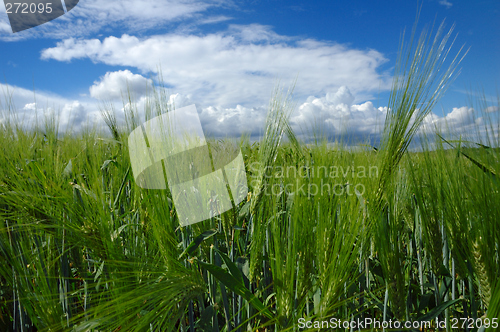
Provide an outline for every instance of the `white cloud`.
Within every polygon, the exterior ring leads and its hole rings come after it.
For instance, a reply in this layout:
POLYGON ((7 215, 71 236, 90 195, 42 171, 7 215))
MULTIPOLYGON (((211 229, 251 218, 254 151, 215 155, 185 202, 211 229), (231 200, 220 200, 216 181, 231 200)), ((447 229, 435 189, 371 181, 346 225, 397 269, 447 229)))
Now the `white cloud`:
POLYGON ((60 130, 64 132, 69 131, 79 131, 87 124, 91 126, 98 123, 101 119, 99 114, 86 108, 87 107, 78 101, 71 101, 64 104, 61 110, 58 114, 59 126, 60 130))
POLYGON ((238 137, 245 133, 257 137, 263 133, 267 111, 266 107, 259 107, 249 108, 238 105, 233 108, 226 108, 210 106, 202 109, 199 115, 203 127, 206 134, 210 136, 221 137, 238 137))
MULTIPOLYGON (((330 92, 320 98, 311 96, 303 103, 297 107, 291 117, 291 125, 297 135, 306 140, 310 137, 310 129, 316 130, 319 126, 324 134, 330 136, 345 133, 352 137, 360 138, 369 135, 378 135, 382 127, 387 108, 383 107, 376 108, 371 101, 359 104, 353 104, 355 98, 346 86, 342 86, 335 92, 330 92)), ((210 106, 204 107, 197 105, 201 122, 205 133, 217 137, 240 137, 243 133, 250 134, 254 139, 263 134, 267 112, 267 107, 247 107, 240 105, 233 107, 210 106)), ((175 101, 176 109, 193 103, 190 97, 178 94, 170 96, 170 102, 175 101)))
MULTIPOLYGON (((474 142, 484 144, 490 146, 497 146, 500 135, 498 128, 493 124, 497 121, 486 115, 488 110, 480 109, 479 111, 471 107, 464 106, 462 107, 454 108, 448 114, 441 116, 431 113, 425 118, 422 126, 419 131, 419 134, 431 134, 437 131, 443 134, 445 138, 450 140, 454 139, 464 141, 464 145, 468 142, 474 142)), ((477 147, 474 143, 472 146, 477 147)))
POLYGON ((164 0, 160 1, 148 0, 129 0, 111 1, 87 0, 80 2, 68 13, 52 21, 31 29, 13 34, 8 19, 4 6, 0 6, 0 39, 5 41, 32 38, 54 38, 59 39, 72 37, 80 37, 99 32, 105 28, 118 28, 122 31, 135 32, 145 31, 152 28, 156 29, 168 26, 181 20, 191 20, 193 25, 219 22, 227 18, 221 15, 213 17, 206 15, 207 10, 216 7, 232 6, 231 0, 164 0))
POLYGON ((100 115, 98 102, 90 100, 71 100, 48 92, 37 90, 35 103, 33 91, 26 89, 10 85, 0 84, 0 90, 5 95, 12 96, 10 104, 4 98, 0 98, 0 123, 4 123, 8 120, 19 123, 24 128, 32 128, 36 126, 43 127, 46 118, 55 115, 59 125, 59 129, 62 133, 68 130, 79 132, 87 125, 91 126, 96 125, 105 127, 100 115))
POLYGON ((6 15, 2 18, 3 15, 1 15, 0 18, 0 36, 5 34, 12 34, 12 29, 9 23, 5 19, 6 15))
POLYGON ((89 89, 91 97, 103 100, 107 100, 122 99, 122 97, 126 97, 128 90, 134 96, 139 97, 145 94, 147 91, 148 86, 151 87, 152 81, 140 75, 131 73, 129 70, 121 70, 114 72, 107 72, 100 80, 95 82, 89 89))
POLYGON ((229 26, 228 33, 230 35, 235 36, 245 42, 253 43, 262 42, 278 42, 286 40, 290 40, 293 38, 282 36, 277 34, 273 31, 271 26, 262 25, 258 24, 242 25, 233 24, 229 26))
POLYGON ((191 100, 191 96, 182 95, 178 93, 170 95, 168 103, 173 107, 177 109, 180 108, 194 104, 191 100))
MULTIPOLYGON (((485 131, 485 122, 483 117, 472 107, 463 106, 458 108, 453 108, 452 111, 443 116, 439 116, 431 112, 424 120, 421 127, 419 129, 419 134, 431 134, 437 131, 447 134, 456 134, 462 137, 470 136, 485 131)), ((470 139, 473 141, 476 139, 470 139)))
POLYGON ((42 50, 41 58, 47 60, 70 61, 76 59, 88 58, 97 63, 138 68, 144 74, 155 72, 160 64, 165 83, 174 91, 182 94, 195 96, 196 101, 204 106, 217 105, 225 108, 240 104, 245 107, 258 107, 266 105, 277 79, 286 84, 290 84, 298 76, 295 92, 299 98, 335 90, 346 84, 355 95, 368 94, 362 97, 368 99, 370 92, 390 89, 390 82, 388 73, 379 73, 379 67, 388 60, 378 51, 352 49, 339 44, 293 38, 277 35, 269 27, 254 24, 246 26, 231 26, 228 31, 205 35, 183 35, 174 33, 140 38, 126 34, 120 37, 108 37, 103 40, 93 39, 67 39, 58 43, 55 47, 42 50))
MULTIPOLYGON (((373 139, 375 145, 383 129, 387 107, 375 107, 372 102, 354 103, 356 98, 347 87, 343 86, 335 91, 330 91, 321 97, 310 96, 302 103, 298 105, 291 117, 291 126, 299 138, 307 141, 312 138, 314 132, 332 138, 341 136, 347 139, 373 139)), ((56 114, 60 132, 79 132, 87 126, 97 126, 98 130, 108 131, 100 113, 103 104, 92 98, 72 100, 38 90, 35 103, 32 91, 17 87, 0 84, 0 90, 11 95, 15 104, 10 106, 11 112, 25 129, 39 125, 43 127, 45 117, 56 114)), ((244 133, 252 135, 252 139, 257 139, 263 134, 267 110, 267 106, 249 107, 238 105, 234 107, 204 106, 194 102, 191 95, 176 94, 166 95, 169 104, 179 108, 195 103, 197 107, 204 132, 209 136, 222 137, 239 137, 244 133)), ((457 133, 465 135, 471 135, 485 129, 483 118, 477 115, 474 109, 469 107, 460 107, 441 117, 431 112, 425 119, 419 133, 431 134, 437 129, 447 133, 457 133)), ((147 96, 143 95, 135 100, 135 108, 138 112, 140 122, 145 121, 144 109, 147 101, 147 96)), ((119 125, 125 125, 124 107, 119 103, 113 102, 115 113, 119 125)), ((9 114, 7 106, 3 100, 0 103, 0 124, 5 123, 9 114)))
POLYGON ((216 16, 210 16, 197 21, 196 24, 202 25, 206 24, 210 24, 219 23, 225 21, 231 20, 233 18, 223 15, 220 15, 216 16))
POLYGON ((439 4, 446 6, 448 9, 452 7, 453 4, 446 0, 439 0, 439 4))
POLYGON ((36 103, 30 103, 26 104, 23 108, 23 111, 33 111, 37 110, 36 103))
POLYGON ((485 110, 485 112, 490 113, 496 112, 500 109, 499 108, 498 106, 488 106, 485 110))
POLYGON ((329 137, 345 135, 352 137, 365 137, 369 135, 377 135, 381 132, 387 111, 387 107, 375 107, 372 102, 368 101, 360 104, 354 104, 354 97, 346 86, 342 86, 335 93, 329 92, 322 98, 309 97, 306 102, 299 106, 297 112, 291 117, 291 124, 297 133, 303 131, 305 136, 311 134, 310 130, 315 131, 319 131, 329 137))
MULTIPOLYGON (((291 118, 291 124, 298 135, 316 120, 321 119, 322 125, 335 131, 352 127, 352 133, 359 135, 377 133, 379 123, 385 116, 386 108, 375 108, 371 102, 367 102, 360 104, 353 104, 354 98, 347 87, 342 87, 335 92, 330 92, 320 98, 310 97, 305 102, 298 106, 291 118), (342 128, 346 123, 348 127, 342 128)), ((37 91, 35 104, 32 91, 17 87, 1 85, 2 91, 8 88, 17 104, 13 106, 17 119, 28 127, 43 123, 44 116, 55 113, 58 117, 60 131, 70 130, 74 132, 79 132, 87 125, 97 125, 100 129, 105 128, 99 109, 103 106, 96 99, 78 100, 71 100, 41 91, 37 91)), ((167 96, 169 104, 179 108, 196 103, 202 125, 206 134, 217 137, 238 137, 244 133, 249 134, 256 138, 262 135, 265 125, 267 106, 247 107, 240 105, 233 107, 211 106, 203 106, 193 101, 191 96, 177 93, 167 96)), ((138 111, 140 122, 145 120, 144 109, 147 99, 146 95, 135 99, 135 107, 138 111)), ((117 107, 120 103, 114 102, 117 118, 120 125, 124 125, 124 107, 117 107)), ((101 82, 112 84, 106 79, 114 75, 108 75, 101 82)), ((121 72, 107 74, 129 75, 121 72)))
POLYGON ((470 124, 474 122, 474 110, 473 108, 464 106, 464 107, 457 108, 453 108, 452 111, 445 116, 444 119, 449 125, 454 126, 459 126, 466 125, 470 124))
POLYGON ((440 130, 444 130, 448 128, 455 129, 459 129, 474 123, 475 121, 475 110, 470 107, 463 106, 459 108, 453 108, 451 112, 442 117, 438 116, 434 113, 430 113, 424 120, 422 130, 430 132, 436 129, 440 130))

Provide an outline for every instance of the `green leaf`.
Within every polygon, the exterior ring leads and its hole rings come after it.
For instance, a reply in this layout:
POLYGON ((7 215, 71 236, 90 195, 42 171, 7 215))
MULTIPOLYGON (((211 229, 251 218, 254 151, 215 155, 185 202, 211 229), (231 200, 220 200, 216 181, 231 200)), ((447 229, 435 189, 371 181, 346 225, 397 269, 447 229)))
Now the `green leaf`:
POLYGON ((434 319, 449 307, 463 300, 460 297, 459 299, 451 300, 443 303, 436 307, 432 310, 426 314, 418 318, 417 321, 430 321, 434 319))
POLYGON ((433 293, 425 293, 427 294, 423 294, 420 298, 420 302, 418 308, 418 312, 425 310, 425 309, 428 305, 431 298, 435 296, 434 295, 433 293))
POLYGON ((438 275, 442 276, 451 277, 451 275, 448 269, 442 264, 441 263, 441 267, 440 265, 438 272, 438 275))
POLYGON ((121 194, 126 183, 126 181, 128 177, 130 170, 131 167, 129 166, 124 176, 121 184, 115 199, 114 204, 114 206, 115 210, 118 206, 119 198, 121 194))
POLYGON ((38 180, 44 183, 45 183, 46 179, 46 177, 40 166, 37 161, 33 160, 32 160, 28 162, 27 167, 31 169, 33 175, 35 175, 38 180))
POLYGON ((236 294, 242 296, 246 300, 256 309, 270 319, 273 319, 274 315, 270 311, 258 298, 245 287, 242 280, 240 281, 232 275, 220 267, 215 265, 200 261, 197 262, 207 270, 217 279, 228 288, 236 294))
POLYGON ((248 218, 249 214, 250 202, 250 200, 243 205, 239 211, 238 215, 240 220, 245 219, 243 218, 248 218))
POLYGON ((100 320, 101 319, 95 319, 89 321, 83 322, 79 325, 74 327, 73 331, 76 332, 82 332, 91 331, 94 329, 99 327, 102 323, 100 320))
POLYGON ((113 143, 122 145, 122 142, 119 141, 114 139, 106 138, 97 138, 96 140, 102 141, 108 143, 113 143))
POLYGON ((192 255, 200 245, 203 241, 217 234, 217 230, 213 229, 204 232, 196 237, 181 254, 178 259, 182 259, 187 256, 192 256, 192 255))
MULTIPOLYGON (((498 185, 499 176, 492 170, 488 167, 482 163, 474 159, 459 149, 458 148, 458 152, 463 155, 463 156, 469 160, 479 168, 485 173, 492 178, 493 181, 498 185)), ((446 143, 452 147, 455 148, 452 144, 442 137, 441 135, 437 134, 438 137, 446 143)))
POLYGON ((211 306, 206 307, 201 314, 201 316, 199 320, 196 324, 196 330, 199 331, 211 331, 213 330, 212 323, 212 319, 214 314, 214 310, 213 306, 209 305, 211 306))
POLYGON ((131 225, 140 226, 140 224, 125 224, 121 226, 116 230, 115 230, 112 232, 110 237, 113 242, 127 226, 133 226, 131 225))
POLYGON ((87 195, 91 197, 95 200, 97 200, 97 196, 91 191, 77 184, 72 184, 72 187, 75 189, 79 190, 80 192, 82 191, 87 195))
POLYGON ((94 278, 94 282, 99 278, 103 271, 105 262, 103 261, 99 268, 98 269, 94 278))
POLYGON ((235 263, 231 261, 229 257, 224 253, 217 249, 214 250, 221 256, 219 257, 221 257, 228 268, 232 276, 236 278, 240 283, 244 285, 243 276, 240 270, 236 265, 235 263))
POLYGON ((68 178, 72 176, 72 161, 71 158, 63 171, 62 175, 65 177, 69 177, 68 178))
POLYGON ((109 166, 111 164, 115 164, 116 166, 117 162, 114 160, 106 160, 101 167, 101 170, 106 170, 109 166))

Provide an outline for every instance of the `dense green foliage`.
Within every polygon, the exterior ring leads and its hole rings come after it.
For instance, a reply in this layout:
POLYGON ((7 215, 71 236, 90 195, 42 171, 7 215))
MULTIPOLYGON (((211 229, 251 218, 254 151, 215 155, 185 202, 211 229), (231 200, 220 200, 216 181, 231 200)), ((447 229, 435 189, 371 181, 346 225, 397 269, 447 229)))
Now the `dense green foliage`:
MULTIPOLYGON (((499 258, 500 220, 499 143, 491 127, 478 128, 478 144, 447 139, 447 133, 421 139, 422 152, 406 151, 422 121, 445 89, 457 62, 444 71, 438 71, 448 51, 444 47, 450 33, 441 38, 439 31, 436 39, 420 39, 415 50, 401 50, 408 58, 400 59, 381 145, 378 149, 349 149, 340 143, 332 146, 325 141, 310 145, 299 143, 288 124, 291 96, 276 91, 271 102, 263 140, 252 145, 246 137, 238 141, 247 167, 249 199, 218 217, 181 228, 168 190, 149 190, 136 187, 130 166, 126 136, 138 123, 136 110, 128 108, 127 128, 119 128, 111 110, 103 112, 114 138, 105 138, 92 130, 76 135, 58 135, 54 118, 45 118, 45 126, 27 131, 14 122, 3 122, 0 135, 0 330, 22 331, 160 331, 299 330, 298 319, 317 320, 370 318, 381 320, 441 321, 462 318, 498 317, 500 310, 499 258)), ((168 110, 162 90, 155 90, 145 112, 148 119, 168 110)), ((210 149, 225 149, 228 140, 209 140, 210 149)))

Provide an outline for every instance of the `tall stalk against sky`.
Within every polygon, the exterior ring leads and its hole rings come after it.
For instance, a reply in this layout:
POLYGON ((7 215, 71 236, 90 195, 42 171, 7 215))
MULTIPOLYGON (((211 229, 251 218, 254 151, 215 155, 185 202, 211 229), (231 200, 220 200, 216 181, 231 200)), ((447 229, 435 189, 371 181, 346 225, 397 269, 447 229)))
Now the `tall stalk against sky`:
MULTIPOLYGON (((452 36, 453 27, 445 33, 444 21, 440 24, 434 37, 432 37, 432 31, 423 30, 419 37, 416 41, 418 14, 409 41, 405 42, 403 33, 400 44, 400 49, 396 65, 381 144, 381 151, 385 154, 381 161, 380 191, 384 188, 407 149, 415 134, 425 118, 431 111, 458 74, 457 68, 467 52, 462 52, 463 45, 451 59, 450 65, 446 64, 453 45, 453 41, 447 46, 452 36)), ((377 199, 381 199, 381 191, 377 199)))
POLYGON ((456 70, 461 60, 462 47, 452 58, 450 64, 446 66, 447 59, 450 54, 453 43, 448 44, 453 31, 453 27, 445 34, 444 21, 438 28, 434 36, 425 29, 416 40, 417 30, 418 15, 408 42, 406 42, 403 33, 390 96, 383 134, 382 135, 379 160, 380 174, 374 205, 373 216, 375 224, 374 233, 380 252, 380 258, 383 269, 388 278, 386 281, 394 315, 399 319, 407 317, 405 305, 406 284, 403 268, 403 255, 402 248, 404 224, 402 213, 405 208, 400 198, 402 191, 408 190, 401 178, 400 163, 418 129, 456 76, 456 70))

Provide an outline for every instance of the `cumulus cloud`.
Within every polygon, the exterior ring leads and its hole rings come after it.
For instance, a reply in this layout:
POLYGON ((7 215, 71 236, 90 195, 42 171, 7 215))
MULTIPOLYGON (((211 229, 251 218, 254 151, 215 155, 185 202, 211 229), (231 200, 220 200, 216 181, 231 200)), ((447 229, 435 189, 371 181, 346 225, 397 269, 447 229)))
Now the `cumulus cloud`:
MULTIPOLYGON (((311 96, 304 102, 297 106, 291 117, 291 126, 300 138, 308 142, 313 133, 309 131, 321 128, 321 134, 331 137, 345 134, 352 138, 363 139, 369 136, 377 136, 382 128, 387 108, 383 107, 376 107, 369 101, 357 104, 354 103, 355 98, 347 87, 343 86, 335 91, 331 91, 319 98, 311 96)), ((217 137, 238 137, 244 134, 249 134, 255 140, 263 134, 268 107, 247 107, 240 105, 233 107, 210 106, 204 107, 197 105, 198 110, 203 129, 207 135, 217 137)), ((170 96, 170 102, 175 101, 177 108, 193 103, 189 97, 176 94, 170 96), (177 100, 184 101, 177 105, 177 100)))
POLYGON ((257 139, 263 133, 267 111, 267 108, 263 107, 259 107, 249 108, 238 105, 233 108, 227 108, 210 106, 202 109, 199 115, 205 133, 210 136, 219 137, 238 137, 245 133, 257 139))
POLYGON ((470 124, 474 122, 474 110, 473 108, 464 106, 464 107, 457 108, 453 108, 451 112, 447 114, 444 118, 451 126, 461 126, 470 124))
MULTIPOLYGON (((424 134, 432 136, 436 131, 441 133, 448 139, 459 139, 464 141, 464 144, 469 144, 466 142, 475 142, 491 146, 497 144, 499 135, 499 129, 493 124, 497 121, 488 116, 488 110, 482 109, 478 110, 471 107, 464 106, 451 109, 453 110, 445 115, 439 116, 434 113, 430 113, 425 119, 418 133, 420 135, 424 134)), ((472 146, 477 147, 474 143, 472 146)))
POLYGON ((499 133, 497 126, 491 126, 492 119, 484 116, 484 113, 471 107, 464 106, 462 107, 454 108, 448 114, 441 116, 431 113, 424 119, 424 122, 419 131, 419 134, 431 135, 437 131, 449 139, 453 138, 473 142, 477 142, 488 145, 497 144, 492 142, 492 137, 496 143, 499 133))
POLYGON ((19 87, 5 84, 0 84, 0 90, 12 97, 10 99, 12 103, 0 100, 0 123, 5 123, 9 121, 20 124, 24 128, 28 129, 38 126, 44 127, 45 121, 54 116, 57 121, 60 132, 79 132, 86 126, 92 126, 96 125, 101 128, 104 128, 104 123, 101 118, 98 102, 90 100, 72 100, 43 91, 36 91, 36 103, 34 99, 33 91, 19 87))
MULTIPOLYGON (((296 107, 290 121, 292 128, 300 139, 307 142, 317 134, 324 135, 331 139, 342 137, 352 142, 369 139, 376 145, 382 131, 388 107, 375 107, 371 101, 356 103, 356 97, 345 85, 335 90, 330 91, 320 97, 310 96, 296 107)), ((97 100, 90 98, 86 100, 72 100, 37 90, 36 103, 33 99, 33 92, 19 87, 0 84, 0 90, 11 93, 15 103, 10 109, 16 120, 26 128, 31 128, 37 125, 43 126, 46 117, 50 118, 53 114, 57 116, 59 131, 77 133, 88 126, 96 126, 98 130, 107 131, 106 126, 100 114, 101 104, 97 100)), ((243 134, 249 134, 253 140, 259 139, 263 133, 267 111, 267 106, 249 107, 238 105, 232 107, 212 106, 204 106, 193 100, 191 95, 175 94, 166 95, 169 105, 178 109, 195 103, 205 135, 212 137, 239 137, 243 134)), ((446 133, 450 131, 461 134, 476 133, 483 125, 483 119, 472 107, 460 107, 441 117, 432 112, 425 118, 418 134, 432 134, 436 129, 446 133)), ((138 113, 139 121, 145 121, 144 110, 148 100, 147 95, 143 95, 134 102, 134 108, 138 113)), ((120 126, 125 125, 125 113, 131 105, 117 106, 122 103, 114 102, 115 115, 120 126)), ((7 122, 9 114, 7 104, 0 102, 0 125, 7 122)))
POLYGON ((337 137, 341 135, 346 135, 350 137, 363 138, 373 135, 378 135, 382 129, 387 109, 386 107, 375 107, 371 101, 367 101, 358 105, 354 103, 355 98, 347 86, 342 86, 335 92, 329 92, 323 97, 318 98, 314 97, 309 97, 306 102, 299 106, 297 112, 291 117, 291 123, 296 132, 302 132, 307 136, 313 134, 309 131, 319 131, 328 137, 337 137))
POLYGON ((23 111, 37 111, 36 103, 30 103, 26 104, 23 108, 23 111))
POLYGON ((485 110, 485 112, 490 113, 496 112, 500 109, 499 108, 498 106, 488 106, 485 110))
POLYGON ((170 95, 168 103, 174 108, 181 108, 193 104, 192 99, 191 101, 191 96, 187 95, 182 95, 178 93, 176 93, 170 95))
POLYGON ((480 118, 476 118, 476 113, 474 109, 470 107, 465 106, 458 108, 453 108, 451 112, 441 117, 433 113, 428 114, 424 120, 421 128, 421 132, 429 133, 437 130, 441 131, 449 129, 456 130, 464 130, 470 126, 475 124, 480 118))
POLYGON ((129 92, 134 96, 140 97, 146 93, 148 86, 151 87, 152 81, 138 74, 134 74, 128 70, 122 70, 114 72, 107 72, 99 81, 95 81, 93 85, 89 89, 91 97, 99 99, 111 100, 120 99, 129 92))
POLYGON ((144 74, 155 73, 160 64, 165 83, 175 91, 185 95, 192 94, 203 106, 214 105, 228 108, 238 104, 247 107, 259 107, 267 103, 278 78, 282 83, 289 84, 298 76, 295 93, 299 99, 337 89, 343 85, 348 85, 353 93, 358 94, 389 89, 390 85, 389 75, 384 72, 380 73, 380 66, 388 60, 378 51, 352 49, 340 44, 286 37, 276 34, 267 26, 253 24, 246 26, 231 26, 227 31, 204 35, 185 35, 172 33, 141 38, 125 34, 120 37, 109 37, 102 39, 78 39, 70 38, 60 42, 54 47, 43 50, 41 56, 45 60, 71 61, 78 59, 87 58, 97 63, 119 66, 135 67, 144 74))
POLYGON ((32 29, 13 34, 8 19, 4 6, 0 6, 0 39, 6 41, 33 38, 54 38, 59 39, 71 37, 80 37, 99 32, 105 28, 118 28, 122 31, 136 32, 145 31, 152 28, 158 29, 181 20, 195 24, 204 24, 220 22, 229 18, 221 15, 213 17, 207 14, 208 10, 215 7, 231 6, 232 0, 164 0, 160 1, 148 0, 129 0, 111 1, 88 0, 82 1, 68 13, 52 21, 32 29))

